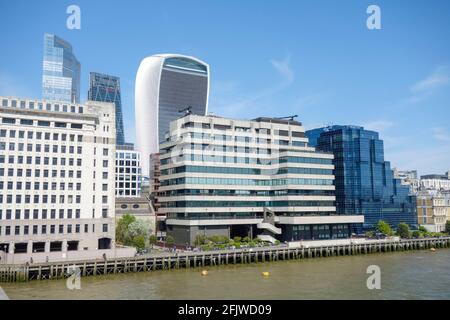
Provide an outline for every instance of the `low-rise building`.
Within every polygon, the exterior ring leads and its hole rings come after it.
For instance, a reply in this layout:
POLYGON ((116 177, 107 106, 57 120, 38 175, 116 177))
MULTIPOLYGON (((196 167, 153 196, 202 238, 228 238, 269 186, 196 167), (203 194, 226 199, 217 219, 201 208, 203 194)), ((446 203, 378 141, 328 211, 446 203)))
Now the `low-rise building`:
POLYGON ((418 223, 429 231, 432 232, 444 232, 445 230, 446 221, 449 219, 450 207, 450 199, 449 194, 443 194, 438 192, 432 191, 420 191, 417 197, 417 205, 418 223))
POLYGON ((155 224, 156 218, 150 207, 149 199, 145 196, 138 197, 122 197, 116 198, 116 218, 117 220, 123 217, 123 215, 128 214, 132 215, 138 219, 142 220, 148 223, 151 227, 152 231, 156 230, 155 229, 155 224))
POLYGON ((448 171, 445 175, 439 174, 425 175, 421 176, 420 183, 420 188, 423 190, 449 191, 450 191, 450 178, 448 175, 448 171))

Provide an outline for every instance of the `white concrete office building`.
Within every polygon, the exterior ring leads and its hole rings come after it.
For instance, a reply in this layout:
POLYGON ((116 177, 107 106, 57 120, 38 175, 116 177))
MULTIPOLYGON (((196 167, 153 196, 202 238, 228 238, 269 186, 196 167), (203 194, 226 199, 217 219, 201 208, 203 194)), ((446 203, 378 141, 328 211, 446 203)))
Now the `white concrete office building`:
POLYGON ((129 144, 125 145, 116 145, 116 180, 115 187, 116 197, 139 197, 141 193, 141 153, 135 150, 133 144, 129 144))
POLYGON ((93 252, 103 249, 109 249, 114 246, 115 170, 115 117, 114 104, 88 101, 84 105, 40 100, 0 97, 0 253, 6 258, 11 255, 16 256, 15 261, 22 261, 33 256, 35 262, 46 256, 55 258, 54 254, 68 252, 93 252))
POLYGON ((160 207, 158 212, 166 215, 167 235, 173 236, 178 244, 194 243, 197 235, 224 235, 228 237, 243 236, 256 237, 269 242, 282 241, 315 240, 347 238, 356 230, 356 224, 363 224, 363 215, 336 215, 335 198, 333 155, 317 152, 309 146, 302 124, 296 121, 267 118, 259 118, 251 121, 229 119, 213 116, 188 115, 171 123, 169 139, 160 145, 160 186, 156 196, 160 207))
POLYGON ((208 108, 210 69, 208 64, 194 57, 175 54, 158 54, 146 58, 142 61, 137 72, 135 88, 135 106, 137 150, 141 152, 143 175, 148 179, 150 155, 154 153, 158 153, 160 141, 165 139, 164 135, 169 129, 169 123, 183 115, 179 111, 190 106, 192 114, 206 115, 208 108))

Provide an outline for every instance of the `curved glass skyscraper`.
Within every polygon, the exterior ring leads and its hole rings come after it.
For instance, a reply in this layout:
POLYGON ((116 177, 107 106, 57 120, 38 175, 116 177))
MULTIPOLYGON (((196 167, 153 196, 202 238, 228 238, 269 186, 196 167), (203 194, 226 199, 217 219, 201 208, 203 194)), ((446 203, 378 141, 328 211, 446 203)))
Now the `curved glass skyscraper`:
POLYGON ((191 107, 191 113, 199 115, 206 115, 208 106, 210 66, 197 58, 175 54, 159 54, 143 59, 136 74, 135 97, 136 134, 137 148, 142 154, 143 174, 149 175, 149 155, 158 152, 160 141, 164 140, 165 133, 169 131, 169 123, 181 116, 180 109, 191 107))
POLYGON ((79 62, 74 55, 72 51, 72 46, 64 40, 52 34, 44 34, 44 41, 43 75, 42 86, 42 93, 43 99, 73 103, 79 103, 80 97, 80 77, 81 67, 79 62))

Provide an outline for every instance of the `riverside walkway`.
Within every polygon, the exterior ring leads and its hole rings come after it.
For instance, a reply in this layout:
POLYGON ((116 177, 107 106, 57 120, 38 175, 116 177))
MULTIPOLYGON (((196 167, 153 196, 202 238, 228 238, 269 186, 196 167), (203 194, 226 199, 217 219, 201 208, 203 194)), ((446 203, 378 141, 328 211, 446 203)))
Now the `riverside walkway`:
POLYGON ((17 265, 0 265, 0 282, 17 282, 48 279, 63 279, 77 273, 81 276, 103 275, 134 272, 145 272, 157 270, 166 270, 184 268, 191 268, 232 264, 242 264, 286 260, 290 260, 336 256, 354 255, 389 252, 445 248, 450 248, 450 237, 396 240, 370 240, 356 241, 346 244, 324 244, 322 240, 316 247, 309 242, 307 246, 289 247, 285 245, 240 249, 191 252, 161 253, 138 256, 131 258, 122 258, 102 260, 94 260, 17 265))

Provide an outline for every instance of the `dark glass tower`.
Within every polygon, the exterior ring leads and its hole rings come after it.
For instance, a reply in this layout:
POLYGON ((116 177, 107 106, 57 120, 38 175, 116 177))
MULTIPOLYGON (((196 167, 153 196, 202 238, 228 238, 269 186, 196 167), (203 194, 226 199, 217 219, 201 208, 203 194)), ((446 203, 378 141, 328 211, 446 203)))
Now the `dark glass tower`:
POLYGON ((88 99, 94 101, 107 102, 111 102, 115 104, 116 118, 116 145, 124 145, 125 141, 124 133, 122 112, 121 103, 120 78, 115 76, 114 76, 92 72, 90 74, 90 85, 88 95, 88 99))
POLYGON ((415 228, 417 224, 415 201, 414 197, 409 195, 409 190, 408 186, 401 185, 400 180, 394 178, 389 162, 384 160, 384 145, 377 132, 366 130, 362 127, 354 126, 331 126, 307 131, 306 134, 310 141, 310 145, 315 147, 319 151, 334 153, 336 196, 337 214, 363 214, 365 218, 365 228, 371 228, 380 220, 384 220, 396 227, 399 223, 404 222, 415 228))

